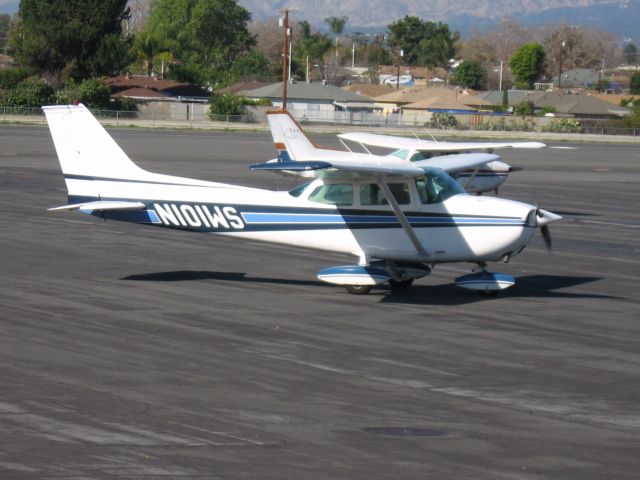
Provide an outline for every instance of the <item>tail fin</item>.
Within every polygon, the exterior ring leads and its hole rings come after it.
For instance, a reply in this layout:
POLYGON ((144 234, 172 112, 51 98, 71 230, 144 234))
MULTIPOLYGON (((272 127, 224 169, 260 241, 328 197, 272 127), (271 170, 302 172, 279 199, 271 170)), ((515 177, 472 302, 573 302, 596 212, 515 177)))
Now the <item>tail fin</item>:
POLYGON ((86 177, 97 178, 101 177, 116 178, 140 178, 146 176, 147 172, 136 166, 85 106, 81 105, 51 106, 43 107, 61 167, 69 190, 69 195, 73 194, 70 177, 86 177))
POLYGON ((311 160, 318 157, 318 148, 313 144, 288 112, 284 110, 268 112, 268 120, 276 150, 280 161, 298 161, 311 160))

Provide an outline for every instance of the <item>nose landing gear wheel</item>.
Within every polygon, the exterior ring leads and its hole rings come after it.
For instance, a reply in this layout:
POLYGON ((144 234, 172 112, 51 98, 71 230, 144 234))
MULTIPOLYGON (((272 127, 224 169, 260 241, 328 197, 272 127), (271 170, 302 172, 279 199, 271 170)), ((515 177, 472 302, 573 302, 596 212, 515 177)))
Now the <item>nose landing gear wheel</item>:
POLYGON ((348 285, 347 287, 346 285, 346 289, 350 294, 359 295, 365 295, 369 293, 372 289, 374 287, 371 285, 348 285))
POLYGON ((389 279, 389 283, 394 290, 406 289, 410 287, 412 284, 414 280, 413 278, 407 278, 409 279, 399 280, 389 279))

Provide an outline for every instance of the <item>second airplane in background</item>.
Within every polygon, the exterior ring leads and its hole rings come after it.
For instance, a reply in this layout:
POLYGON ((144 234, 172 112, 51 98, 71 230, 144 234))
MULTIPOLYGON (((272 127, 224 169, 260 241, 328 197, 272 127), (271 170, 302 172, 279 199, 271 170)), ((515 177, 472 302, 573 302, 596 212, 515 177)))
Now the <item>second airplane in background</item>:
MULTIPOLYGON (((340 139, 354 142, 362 146, 366 153, 331 149, 317 146, 309 139, 287 111, 269 112, 268 120, 279 160, 305 161, 342 160, 376 162, 380 164, 411 164, 429 159, 431 164, 437 164, 439 158, 450 160, 452 156, 466 153, 481 152, 491 152, 496 149, 509 148, 544 148, 545 144, 537 142, 476 143, 466 142, 440 142, 384 135, 356 132, 337 135, 340 139), (365 145, 391 149, 395 150, 387 155, 376 155, 369 152, 365 145)), ((496 192, 505 181, 509 173, 518 169, 500 161, 498 155, 491 155, 491 160, 476 169, 447 170, 468 193, 496 192)), ((305 172, 282 172, 303 176, 305 172)))

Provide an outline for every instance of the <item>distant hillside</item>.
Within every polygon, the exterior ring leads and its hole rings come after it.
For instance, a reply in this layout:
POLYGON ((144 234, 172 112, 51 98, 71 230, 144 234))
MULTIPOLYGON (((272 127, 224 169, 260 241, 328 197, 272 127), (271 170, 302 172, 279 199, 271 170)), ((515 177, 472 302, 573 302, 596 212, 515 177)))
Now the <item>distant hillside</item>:
POLYGON ((18 11, 19 4, 19 0, 0 0, 0 13, 11 14, 12 14, 18 11))
POLYGON ((640 25, 640 2, 636 0, 514 0, 507 2, 500 0, 478 0, 471 2, 464 0, 434 0, 427 2, 416 0, 238 0, 241 4, 251 11, 255 20, 278 16, 280 11, 286 7, 290 8, 292 20, 306 20, 318 28, 326 29, 325 18, 331 16, 347 16, 349 20, 346 26, 346 31, 362 31, 371 33, 385 30, 388 24, 407 15, 414 15, 430 21, 441 21, 465 35, 473 28, 485 27, 502 18, 511 17, 526 24, 537 24, 564 21, 574 25, 594 26, 616 33, 622 38, 630 37, 638 43, 640 36, 637 25, 640 25))
MULTIPOLYGON (((286 7, 290 8, 292 21, 307 20, 317 28, 326 30, 325 18, 331 16, 347 16, 349 20, 346 26, 346 32, 357 31, 375 33, 385 30, 390 23, 407 15, 413 15, 427 20, 445 22, 464 36, 474 28, 485 28, 501 18, 510 17, 526 24, 534 25, 564 21, 573 25, 596 27, 615 33, 622 39, 631 38, 636 44, 640 44, 640 0, 514 0, 507 2, 503 0, 477 0, 473 2, 466 0, 432 0, 428 2, 421 0, 239 0, 240 4, 249 9, 256 20, 279 16, 281 10, 286 7)), ((0 13, 14 14, 18 9, 19 0, 0 0, 0 13)))

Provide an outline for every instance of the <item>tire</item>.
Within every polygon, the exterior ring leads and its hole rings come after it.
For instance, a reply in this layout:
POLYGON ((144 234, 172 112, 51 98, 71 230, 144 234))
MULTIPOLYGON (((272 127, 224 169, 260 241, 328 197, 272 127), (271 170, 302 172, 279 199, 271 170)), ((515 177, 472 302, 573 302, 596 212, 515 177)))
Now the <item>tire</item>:
POLYGON ((397 281, 399 280, 389 279, 389 283, 393 289, 405 289, 409 288, 412 284, 414 280, 413 278, 409 278, 407 279, 397 281))
POLYGON ((357 295, 365 295, 367 294, 372 290, 373 286, 369 285, 349 285, 345 287, 349 294, 357 295))
POLYGON ((498 296, 499 292, 498 290, 478 290, 478 294, 483 297, 488 298, 494 298, 498 296))

